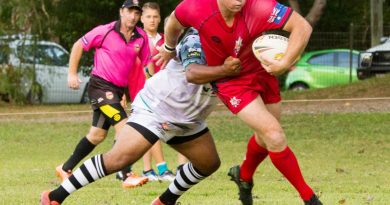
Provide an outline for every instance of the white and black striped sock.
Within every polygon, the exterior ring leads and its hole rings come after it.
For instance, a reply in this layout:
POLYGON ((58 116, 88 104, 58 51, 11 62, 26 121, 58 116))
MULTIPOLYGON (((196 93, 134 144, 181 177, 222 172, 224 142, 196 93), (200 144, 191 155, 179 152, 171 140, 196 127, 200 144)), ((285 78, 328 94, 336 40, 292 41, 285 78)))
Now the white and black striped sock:
POLYGON ((69 195, 73 192, 97 180, 106 176, 106 173, 102 157, 102 155, 96 155, 90 159, 86 160, 68 179, 64 180, 60 186, 49 194, 49 199, 62 203, 68 195, 69 195))
POLYGON ((160 196, 160 199, 163 203, 168 204, 174 204, 179 197, 189 189, 193 186, 200 182, 202 180, 207 177, 199 172, 196 168, 193 167, 192 163, 187 163, 183 165, 183 166, 176 175, 176 177, 174 181, 170 184, 168 189, 160 196))

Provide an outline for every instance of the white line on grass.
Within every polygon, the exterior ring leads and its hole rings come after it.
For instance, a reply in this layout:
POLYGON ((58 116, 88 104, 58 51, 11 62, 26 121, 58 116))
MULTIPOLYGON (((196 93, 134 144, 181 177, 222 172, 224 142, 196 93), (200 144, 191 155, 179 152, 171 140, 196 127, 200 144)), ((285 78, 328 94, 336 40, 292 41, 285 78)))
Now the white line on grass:
MULTIPOLYGON (((282 103, 293 103, 312 102, 328 102, 347 101, 363 101, 382 100, 390 100, 390 97, 380 97, 378 98, 352 98, 332 99, 312 99, 292 100, 283 100, 282 103)), ((0 116, 7 116, 26 115, 37 115, 56 114, 71 114, 86 113, 90 113, 93 111, 89 110, 83 110, 79 111, 64 111, 44 112, 31 112, 11 113, 0 113, 0 116)), ((218 104, 218 106, 225 106, 222 104, 218 104)))

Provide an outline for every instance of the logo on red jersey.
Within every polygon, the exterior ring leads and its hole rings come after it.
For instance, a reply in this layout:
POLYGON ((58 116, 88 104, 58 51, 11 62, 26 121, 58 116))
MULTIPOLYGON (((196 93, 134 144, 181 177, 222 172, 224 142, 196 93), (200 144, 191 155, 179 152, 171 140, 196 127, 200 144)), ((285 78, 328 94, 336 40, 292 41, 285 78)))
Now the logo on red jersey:
POLYGON ((282 20, 287 11, 288 7, 285 6, 279 3, 277 3, 273 9, 273 10, 267 22, 270 23, 274 23, 279 24, 282 20))
POLYGON ((234 97, 230 99, 230 103, 234 108, 238 107, 241 101, 241 99, 237 99, 234 95, 234 97))
POLYGON ((216 36, 213 36, 212 35, 211 40, 219 44, 220 43, 222 42, 220 38, 216 36))
POLYGON ((242 43, 243 39, 240 37, 236 40, 235 44, 234 51, 235 56, 237 56, 243 44, 242 43))

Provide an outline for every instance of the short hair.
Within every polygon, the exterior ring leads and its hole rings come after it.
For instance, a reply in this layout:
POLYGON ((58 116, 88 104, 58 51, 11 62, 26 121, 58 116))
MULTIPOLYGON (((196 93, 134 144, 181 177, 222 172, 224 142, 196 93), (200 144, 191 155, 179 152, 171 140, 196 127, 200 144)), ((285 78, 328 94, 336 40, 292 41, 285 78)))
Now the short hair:
POLYGON ((143 4, 142 10, 148 9, 148 8, 150 9, 157 10, 159 14, 160 12, 160 7, 158 3, 154 2, 145 2, 147 3, 143 4))

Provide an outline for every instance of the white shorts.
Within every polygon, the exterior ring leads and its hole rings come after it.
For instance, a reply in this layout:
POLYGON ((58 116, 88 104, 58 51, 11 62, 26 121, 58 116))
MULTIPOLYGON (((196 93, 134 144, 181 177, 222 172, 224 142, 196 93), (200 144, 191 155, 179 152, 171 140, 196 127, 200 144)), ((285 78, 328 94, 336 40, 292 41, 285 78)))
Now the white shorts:
POLYGON ((151 111, 138 107, 134 107, 131 111, 130 117, 128 119, 127 124, 134 128, 144 136, 147 140, 153 144, 159 139, 168 144, 178 144, 186 142, 192 140, 201 136, 209 131, 209 130, 205 121, 192 123, 184 123, 170 122, 165 120, 161 117, 151 111))

